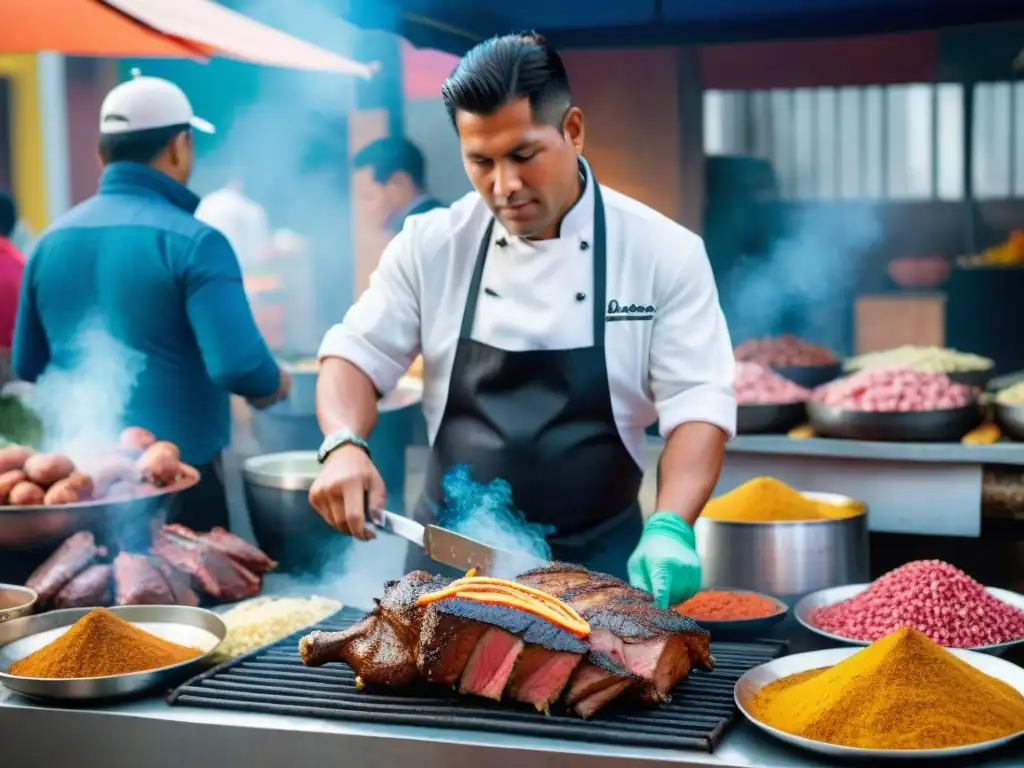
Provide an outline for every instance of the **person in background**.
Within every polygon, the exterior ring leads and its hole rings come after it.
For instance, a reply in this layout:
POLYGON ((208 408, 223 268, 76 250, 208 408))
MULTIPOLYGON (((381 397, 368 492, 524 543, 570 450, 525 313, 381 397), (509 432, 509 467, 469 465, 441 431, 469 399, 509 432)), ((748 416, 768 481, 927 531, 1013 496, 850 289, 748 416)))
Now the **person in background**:
POLYGON ((212 134, 214 126, 195 116, 187 96, 170 81, 137 75, 112 89, 101 105, 99 155, 103 168, 98 193, 56 220, 40 238, 26 267, 15 329, 13 364, 16 375, 32 383, 49 370, 72 371, 76 365, 83 322, 98 320, 106 334, 141 358, 143 364, 123 410, 123 424, 140 426, 180 447, 183 462, 199 467, 203 481, 180 496, 171 518, 200 531, 229 524, 220 457, 230 439, 229 393, 239 394, 262 408, 287 397, 291 380, 272 357, 256 327, 244 292, 238 260, 224 235, 193 217, 200 199, 186 187, 194 164, 193 130, 212 134))
POLYGON ((371 207, 378 213, 382 227, 393 234, 400 232, 406 219, 410 216, 441 208, 445 204, 427 194, 425 180, 426 174, 423 154, 416 145, 406 138, 389 138, 378 139, 362 148, 353 159, 353 166, 357 172, 355 184, 357 191, 367 196, 371 207), (365 172, 361 180, 359 172, 365 172))
POLYGON ((0 387, 10 379, 10 360, 19 292, 25 265, 25 258, 11 240, 18 219, 16 206, 12 197, 6 190, 0 190, 0 387))
POLYGON ((267 254, 271 246, 271 231, 267 216, 263 208, 245 195, 241 181, 232 181, 224 187, 216 190, 203 197, 195 212, 196 218, 220 231, 228 240, 245 274, 257 267, 267 254))

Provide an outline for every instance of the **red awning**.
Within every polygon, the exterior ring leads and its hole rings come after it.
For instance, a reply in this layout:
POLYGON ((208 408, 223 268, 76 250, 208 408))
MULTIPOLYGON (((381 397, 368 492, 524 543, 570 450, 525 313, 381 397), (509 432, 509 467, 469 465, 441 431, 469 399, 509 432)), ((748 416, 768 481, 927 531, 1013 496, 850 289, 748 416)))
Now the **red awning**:
POLYGON ((32 53, 51 51, 80 56, 209 58, 218 55, 269 66, 370 76, 372 68, 274 29, 209 0, 0 0, 0 53, 32 53))

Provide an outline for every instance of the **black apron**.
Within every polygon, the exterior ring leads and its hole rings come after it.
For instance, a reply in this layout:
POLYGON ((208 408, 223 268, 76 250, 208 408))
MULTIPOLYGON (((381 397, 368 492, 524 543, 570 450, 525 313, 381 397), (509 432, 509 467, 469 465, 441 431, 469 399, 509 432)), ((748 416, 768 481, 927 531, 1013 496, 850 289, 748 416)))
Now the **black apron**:
MULTIPOLYGON (((643 472, 622 442, 613 413, 605 355, 606 261, 605 211, 599 186, 591 171, 588 176, 594 199, 593 286, 593 346, 575 349, 510 352, 471 339, 484 268, 491 245, 494 221, 490 222, 479 247, 454 358, 445 409, 433 443, 424 494, 413 515, 417 520, 445 525, 441 479, 454 465, 469 465, 474 480, 484 484, 501 477, 511 485, 514 503, 530 522, 551 526, 555 532, 548 538, 555 559, 581 564, 591 569, 626 578, 626 563, 641 534, 642 520, 637 500, 643 472)), ((439 572, 444 570, 417 550, 410 550, 407 566, 439 572)), ((591 245, 583 241, 580 249, 587 250, 591 245)))

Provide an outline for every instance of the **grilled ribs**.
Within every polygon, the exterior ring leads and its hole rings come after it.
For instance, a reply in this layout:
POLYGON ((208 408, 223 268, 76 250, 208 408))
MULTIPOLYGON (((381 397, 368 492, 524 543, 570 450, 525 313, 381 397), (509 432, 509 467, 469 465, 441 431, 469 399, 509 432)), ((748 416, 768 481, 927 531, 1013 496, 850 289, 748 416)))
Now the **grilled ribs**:
POLYGON ((343 632, 313 632, 300 640, 300 654, 307 667, 333 662, 346 662, 366 684, 400 686, 419 680, 455 687, 462 693, 498 700, 508 698, 546 712, 560 699, 579 716, 589 718, 622 694, 633 693, 650 705, 667 701, 674 686, 694 668, 712 670, 708 633, 687 617, 655 608, 650 596, 610 576, 588 571, 578 566, 556 563, 520 575, 517 582, 545 591, 568 603, 590 623, 591 633, 584 641, 543 619, 514 608, 450 598, 419 608, 415 601, 420 595, 441 589, 451 581, 419 570, 385 584, 384 596, 367 616, 343 632))

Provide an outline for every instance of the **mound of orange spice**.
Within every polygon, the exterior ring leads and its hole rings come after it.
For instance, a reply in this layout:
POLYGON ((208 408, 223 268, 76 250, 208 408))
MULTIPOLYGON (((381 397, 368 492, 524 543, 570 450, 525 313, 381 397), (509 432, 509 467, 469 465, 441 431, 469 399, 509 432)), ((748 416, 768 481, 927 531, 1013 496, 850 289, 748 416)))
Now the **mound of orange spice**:
POLYGON ((780 612, 780 606, 769 597, 755 593, 725 590, 705 590, 698 593, 686 601, 676 606, 675 610, 698 621, 734 621, 767 617, 780 612))
POLYGON ((457 598, 486 604, 499 605, 518 609, 544 619, 578 637, 586 637, 590 632, 589 624, 573 609, 566 603, 543 591, 508 580, 473 575, 475 569, 465 577, 454 581, 441 590, 420 596, 417 600, 418 605, 425 606, 437 601, 449 598, 457 598))
POLYGON ((168 642, 127 622, 106 609, 98 608, 86 614, 53 642, 11 665, 9 674, 24 677, 58 679, 103 677, 152 670, 187 661, 201 655, 202 651, 168 642))

